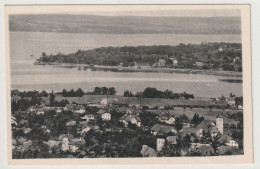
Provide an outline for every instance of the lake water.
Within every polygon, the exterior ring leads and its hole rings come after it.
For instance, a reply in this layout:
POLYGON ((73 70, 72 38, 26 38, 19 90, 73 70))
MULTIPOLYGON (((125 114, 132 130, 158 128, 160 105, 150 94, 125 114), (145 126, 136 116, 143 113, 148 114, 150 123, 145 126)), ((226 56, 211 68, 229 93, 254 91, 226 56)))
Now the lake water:
POLYGON ((67 90, 81 88, 85 91, 93 91, 94 87, 99 86, 116 87, 117 94, 121 94, 127 89, 135 93, 143 90, 147 87, 155 87, 161 90, 169 89, 175 92, 184 92, 192 93, 196 96, 201 97, 217 97, 223 95, 227 95, 231 92, 238 96, 242 96, 242 83, 228 83, 218 79, 238 79, 240 78, 209 75, 193 74, 148 73, 136 72, 127 73, 125 72, 111 72, 83 70, 79 70, 76 68, 65 68, 54 66, 45 65, 45 66, 33 65, 36 58, 40 56, 41 52, 51 53, 55 54, 59 52, 64 53, 72 53, 80 49, 86 50, 106 46, 127 46, 150 45, 176 45, 180 43, 201 43, 202 41, 213 42, 240 42, 242 38, 238 35, 185 35, 163 34, 128 35, 122 34, 118 35, 108 34, 77 34, 55 33, 10 32, 10 50, 11 72, 11 88, 22 90, 35 90, 60 91, 67 88, 67 90))

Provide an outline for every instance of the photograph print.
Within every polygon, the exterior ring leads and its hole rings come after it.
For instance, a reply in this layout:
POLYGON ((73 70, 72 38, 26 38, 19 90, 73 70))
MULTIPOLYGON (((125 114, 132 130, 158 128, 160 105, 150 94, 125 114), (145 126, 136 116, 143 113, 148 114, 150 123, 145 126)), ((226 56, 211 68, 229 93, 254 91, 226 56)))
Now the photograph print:
POLYGON ((39 12, 29 10, 32 6, 20 11, 10 7, 7 18, 9 50, 8 61, 10 82, 8 91, 10 108, 9 112, 10 132, 9 144, 11 159, 83 159, 93 158, 112 159, 133 158, 141 160, 151 157, 157 159, 186 157, 205 159, 215 157, 231 158, 244 156, 246 151, 245 122, 246 115, 251 117, 251 111, 245 112, 246 100, 244 96, 245 88, 244 74, 251 66, 243 68, 243 62, 250 59, 250 55, 244 56, 243 48, 249 44, 243 44, 242 17, 242 7, 222 6, 207 8, 189 8, 174 6, 168 9, 166 5, 151 6, 147 5, 115 5, 91 6, 86 6, 86 10, 71 10, 67 12, 43 11, 38 5, 39 12))

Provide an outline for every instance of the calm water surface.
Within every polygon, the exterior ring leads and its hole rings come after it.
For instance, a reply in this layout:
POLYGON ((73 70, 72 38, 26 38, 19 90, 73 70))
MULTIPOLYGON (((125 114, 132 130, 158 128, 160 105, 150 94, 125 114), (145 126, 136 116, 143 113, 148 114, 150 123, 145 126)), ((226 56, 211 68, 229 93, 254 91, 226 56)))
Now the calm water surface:
POLYGON ((65 68, 47 65, 43 66, 36 66, 32 64, 38 56, 44 51, 48 54, 53 53, 55 54, 59 52, 64 53, 71 53, 81 49, 91 49, 106 46, 127 46, 150 45, 176 45, 180 43, 201 43, 201 41, 216 42, 240 42, 240 35, 149 35, 122 35, 100 34, 75 34, 53 33, 10 32, 11 85, 11 89, 28 90, 43 90, 52 91, 50 90, 60 91, 65 88, 66 90, 81 88, 85 91, 92 91, 95 86, 100 86, 115 87, 118 94, 122 94, 124 90, 128 89, 134 92, 142 91, 147 87, 155 87, 161 90, 169 89, 175 92, 181 92, 185 91, 199 97, 217 97, 222 95, 227 95, 231 92, 239 96, 242 95, 242 83, 234 83, 220 82, 219 79, 238 79, 234 77, 227 77, 210 75, 192 74, 149 73, 135 72, 128 73, 124 72, 110 72, 83 70, 79 70, 76 68, 65 68))

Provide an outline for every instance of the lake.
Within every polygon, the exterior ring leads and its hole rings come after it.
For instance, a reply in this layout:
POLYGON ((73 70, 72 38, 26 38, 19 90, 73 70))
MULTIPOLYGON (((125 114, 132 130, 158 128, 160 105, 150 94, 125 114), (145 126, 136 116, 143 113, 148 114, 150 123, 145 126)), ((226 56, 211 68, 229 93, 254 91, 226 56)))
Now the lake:
POLYGON ((218 97, 222 95, 227 95, 231 92, 238 96, 242 96, 242 83, 229 83, 227 79, 234 79, 234 81, 241 79, 237 77, 230 77, 210 75, 194 74, 158 73, 128 72, 117 72, 82 70, 75 68, 66 68, 48 65, 33 65, 34 61, 40 56, 42 52, 51 53, 55 54, 59 52, 64 53, 72 53, 80 49, 85 50, 99 47, 114 46, 128 46, 151 45, 177 45, 180 43, 194 43, 198 44, 203 41, 212 42, 241 42, 241 35, 202 35, 148 34, 135 34, 131 35, 127 34, 81 34, 59 33, 27 32, 10 32, 10 50, 11 72, 11 88, 22 90, 35 90, 60 91, 67 88, 67 90, 81 88, 85 91, 93 91, 94 87, 99 86, 115 87, 118 94, 122 94, 127 89, 135 93, 143 90, 147 87, 156 87, 157 89, 164 90, 168 89, 174 92, 184 92, 192 93, 198 97, 218 97))

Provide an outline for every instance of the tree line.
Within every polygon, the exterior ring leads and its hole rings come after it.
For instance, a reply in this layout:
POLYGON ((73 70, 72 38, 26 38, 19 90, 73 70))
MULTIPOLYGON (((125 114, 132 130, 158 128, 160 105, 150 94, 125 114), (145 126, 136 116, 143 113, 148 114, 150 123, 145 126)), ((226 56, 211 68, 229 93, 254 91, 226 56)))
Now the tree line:
POLYGON ((103 47, 90 50, 79 50, 75 53, 67 54, 59 53, 55 55, 53 54, 47 55, 44 51, 38 61, 45 62, 59 62, 63 63, 86 64, 105 65, 114 66, 118 65, 123 62, 123 66, 132 66, 136 63, 143 65, 147 65, 151 66, 155 63, 159 61, 159 59, 164 59, 166 62, 166 67, 173 67, 172 58, 178 59, 178 64, 173 66, 176 68, 180 68, 193 69, 199 68, 196 64, 196 62, 202 62, 204 63, 202 68, 207 69, 216 69, 221 68, 225 70, 236 71, 242 71, 242 47, 241 43, 212 43, 190 44, 181 44, 174 46, 167 45, 151 46, 141 46, 133 47, 129 46, 119 47, 103 47), (224 48, 224 50, 219 51, 219 48, 224 48))
POLYGON ((138 92, 135 94, 134 94, 130 91, 126 90, 124 93, 124 97, 135 97, 148 98, 152 98, 169 99, 178 99, 182 98, 187 99, 194 99, 194 95, 193 94, 189 94, 185 92, 181 93, 175 93, 170 90, 161 91, 155 88, 149 87, 142 92, 138 92))

